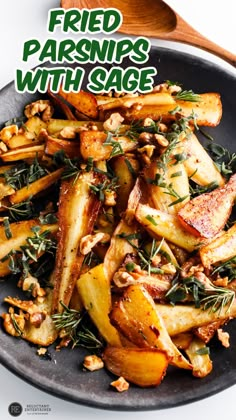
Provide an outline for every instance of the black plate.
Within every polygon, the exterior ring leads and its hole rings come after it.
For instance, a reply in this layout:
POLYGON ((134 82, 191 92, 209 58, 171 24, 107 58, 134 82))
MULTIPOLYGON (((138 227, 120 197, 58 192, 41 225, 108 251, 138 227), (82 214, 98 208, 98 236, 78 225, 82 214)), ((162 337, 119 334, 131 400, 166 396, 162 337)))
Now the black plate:
MULTIPOLYGON (((113 376, 104 370, 91 373, 81 370, 84 353, 80 349, 66 350, 55 352, 53 346, 50 350, 52 357, 52 361, 45 361, 36 356, 36 349, 25 342, 14 338, 0 331, 0 360, 10 370, 28 382, 49 393, 68 400, 95 407, 117 410, 146 410, 168 408, 202 399, 221 391, 236 383, 236 338, 235 323, 233 320, 228 327, 231 338, 231 347, 226 349, 216 342, 211 347, 211 357, 213 361, 213 372, 204 379, 195 379, 190 372, 169 368, 166 377, 158 388, 142 389, 132 385, 127 393, 119 393, 114 391, 108 386, 113 376)), ((192 89, 197 92, 206 92, 215 91, 221 94, 223 105, 223 117, 219 127, 206 130, 214 135, 215 141, 235 150, 234 142, 235 134, 236 86, 236 76, 209 62, 187 54, 163 48, 153 48, 150 55, 150 64, 156 66, 158 70, 157 83, 167 79, 182 82, 185 89, 192 89)), ((12 117, 22 115, 22 111, 25 104, 32 101, 37 96, 27 94, 21 95, 15 92, 14 84, 10 84, 0 92, 0 121, 3 122, 12 117)), ((16 296, 19 292, 14 285, 6 282, 0 282, 0 291, 1 313, 6 311, 6 307, 2 302, 4 297, 8 295, 16 296)))

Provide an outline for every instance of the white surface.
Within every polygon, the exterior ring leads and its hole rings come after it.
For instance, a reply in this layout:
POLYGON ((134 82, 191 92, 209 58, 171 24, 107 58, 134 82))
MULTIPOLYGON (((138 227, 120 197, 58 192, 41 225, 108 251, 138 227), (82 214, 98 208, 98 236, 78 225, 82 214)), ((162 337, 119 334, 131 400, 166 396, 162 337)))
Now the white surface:
MULTIPOLYGON (((70 403, 51 396, 27 384, 10 373, 4 367, 0 366, 0 420, 12 419, 7 410, 10 403, 17 400, 24 408, 28 404, 49 404, 51 411, 47 416, 38 414, 37 418, 42 418, 60 420, 68 419, 72 420, 79 419, 86 420, 95 419, 118 419, 122 416, 129 420, 138 420, 144 417, 148 420, 167 420, 182 420, 189 419, 194 420, 205 419, 211 417, 218 420, 227 415, 228 420, 235 420, 234 399, 235 386, 212 397, 195 403, 172 409, 146 412, 130 412, 124 413, 93 409, 70 403)), ((46 28, 47 10, 59 6, 59 0, 41 0, 37 2, 33 0, 7 0, 1 11, 0 38, 1 67, 0 76, 0 88, 14 78, 15 68, 20 67, 29 69, 38 64, 35 59, 23 66, 21 62, 22 45, 25 40, 31 38, 37 38, 42 41, 47 38, 46 28)), ((236 27, 235 23, 236 9, 236 0, 197 0, 193 1, 185 0, 167 0, 168 4, 173 6, 180 14, 200 32, 222 46, 236 53, 236 27)), ((218 63, 223 67, 233 70, 229 65, 207 53, 182 45, 175 45, 176 48, 202 56, 218 63)), ((173 46, 173 44, 157 41, 152 41, 157 45, 173 46)), ((29 414, 24 413, 18 418, 24 420, 29 418, 29 414)))

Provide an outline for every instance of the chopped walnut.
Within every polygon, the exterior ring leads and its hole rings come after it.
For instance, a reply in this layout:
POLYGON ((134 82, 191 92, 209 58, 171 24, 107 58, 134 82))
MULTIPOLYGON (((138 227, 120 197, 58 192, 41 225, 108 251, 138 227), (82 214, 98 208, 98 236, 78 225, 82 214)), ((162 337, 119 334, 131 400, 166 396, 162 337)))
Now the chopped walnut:
POLYGON ((220 342, 221 340, 222 345, 227 348, 230 346, 229 339, 230 337, 228 332, 224 332, 220 327, 218 330, 217 328, 217 335, 220 342))
POLYGON ((94 371, 102 369, 104 367, 104 363, 101 358, 95 355, 88 355, 90 356, 85 356, 83 363, 83 365, 86 369, 90 371, 94 371))
POLYGON ((140 133, 138 140, 141 143, 147 144, 150 143, 153 137, 153 134, 151 133, 145 132, 141 132, 143 133, 140 133))
POLYGON ((37 278, 32 276, 29 273, 28 276, 20 282, 18 284, 22 289, 24 291, 30 291, 33 297, 41 296, 41 297, 46 295, 46 291, 41 287, 39 282, 37 278))
POLYGON ((130 285, 137 283, 136 282, 131 274, 127 273, 129 272, 118 270, 114 275, 113 280, 114 284, 118 287, 124 287, 130 285))
POLYGON ((168 140, 161 134, 154 134, 153 137, 157 142, 160 146, 165 147, 167 147, 169 144, 168 140))
POLYGON ((75 139, 76 137, 76 132, 77 128, 76 127, 72 127, 66 126, 68 127, 64 127, 60 132, 60 136, 66 139, 75 139))
POLYGON ((166 124, 160 122, 156 125, 158 125, 158 129, 162 132, 167 132, 168 128, 166 124))
POLYGON ((148 117, 144 119, 142 124, 144 128, 145 127, 149 127, 153 125, 154 123, 153 119, 152 119, 148 117))
POLYGON ((37 101, 27 105, 25 108, 24 112, 26 117, 29 118, 39 113, 42 113, 42 117, 41 115, 42 120, 46 122, 52 117, 54 110, 54 109, 50 101, 48 100, 39 100, 37 101))
POLYGON ((215 286, 223 287, 227 287, 228 285, 228 277, 221 278, 219 277, 218 279, 213 282, 215 286))
POLYGON ((162 265, 161 268, 165 273, 170 274, 174 274, 176 273, 176 269, 174 265, 172 263, 169 263, 162 265))
POLYGON ((6 145, 3 141, 0 141, 0 152, 1 154, 7 152, 8 150, 7 146, 6 145))
POLYGON ((143 154, 144 153, 149 157, 147 158, 151 158, 153 155, 155 148, 155 146, 153 145, 146 145, 141 148, 138 148, 137 150, 138 152, 143 154))
POLYGON ((110 239, 110 235, 106 233, 100 232, 99 232, 95 234, 94 235, 90 234, 83 237, 80 242, 80 252, 82 255, 86 255, 91 252, 91 251, 97 243, 102 242, 108 242, 110 239))
POLYGON ((34 325, 34 327, 39 328, 44 320, 46 319, 46 313, 44 312, 36 312, 32 314, 31 313, 29 318, 30 324, 34 325))
POLYGON ((116 199, 117 195, 115 191, 105 190, 104 193, 105 198, 104 203, 106 206, 113 207, 116 205, 116 199))
POLYGON ((129 388, 129 384, 123 377, 119 377, 116 381, 111 382, 111 384, 110 385, 115 388, 119 392, 127 391, 129 388))
POLYGON ((40 356, 42 356, 46 354, 47 352, 47 348, 40 347, 37 351, 37 354, 40 356))
POLYGON ((109 131, 115 131, 120 125, 124 120, 124 118, 118 113, 112 113, 109 118, 103 123, 103 126, 104 130, 109 131))
POLYGON ((17 337, 21 336, 21 332, 24 330, 25 324, 25 317, 22 311, 21 310, 19 314, 14 313, 14 310, 11 306, 9 309, 9 313, 4 313, 2 314, 3 322, 3 326, 6 332, 11 335, 17 337))
POLYGON ((3 142, 8 141, 15 135, 18 134, 18 126, 16 125, 11 125, 4 127, 0 132, 0 138, 3 142))
POLYGON ((178 85, 170 85, 168 88, 168 92, 171 94, 175 94, 181 92, 182 90, 182 88, 178 85))

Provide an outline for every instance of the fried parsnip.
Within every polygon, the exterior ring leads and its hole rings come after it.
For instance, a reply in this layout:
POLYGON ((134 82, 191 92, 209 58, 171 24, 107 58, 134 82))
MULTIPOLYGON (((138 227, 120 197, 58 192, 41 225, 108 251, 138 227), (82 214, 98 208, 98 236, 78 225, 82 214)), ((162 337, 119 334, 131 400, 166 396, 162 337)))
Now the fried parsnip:
POLYGON ((111 321, 123 335, 140 348, 157 348, 166 352, 171 359, 170 363, 185 369, 191 369, 191 365, 178 350, 172 341, 167 331, 161 316, 156 308, 153 300, 150 295, 142 285, 133 285, 128 287, 123 296, 114 305, 110 315, 111 321))
POLYGON ((114 346, 121 346, 119 335, 115 328, 111 325, 110 320, 108 315, 111 308, 111 292, 110 283, 106 276, 105 276, 103 264, 100 264, 79 277, 77 281, 77 287, 79 294, 84 306, 100 333, 109 345, 114 346))
POLYGON ((148 206, 147 205, 139 204, 137 208, 135 216, 138 222, 142 224, 153 236, 158 238, 163 237, 167 240, 173 243, 190 252, 196 250, 202 242, 202 239, 198 238, 185 230, 181 225, 177 216, 178 215, 173 215, 159 211, 148 206))
POLYGON ((79 251, 79 246, 81 238, 90 233, 92 229, 100 207, 100 203, 96 196, 89 187, 96 182, 96 178, 93 172, 84 172, 78 176, 69 180, 63 180, 61 188, 59 202, 58 222, 60 227, 54 274, 54 296, 53 307, 55 312, 63 312, 63 306, 59 303, 62 302, 68 306, 70 301, 75 284, 79 274, 84 257, 79 251))
POLYGON ((155 349, 125 348, 107 347, 103 354, 103 359, 107 369, 114 374, 125 378, 130 382, 142 387, 150 387, 159 385, 164 377, 168 366, 168 357, 165 352, 155 349))
POLYGON ((212 238, 218 234, 224 227, 231 213, 236 195, 236 174, 231 177, 229 181, 225 186, 218 188, 211 192, 199 195, 188 202, 184 206, 178 213, 179 220, 183 227, 193 235, 208 238, 212 238))

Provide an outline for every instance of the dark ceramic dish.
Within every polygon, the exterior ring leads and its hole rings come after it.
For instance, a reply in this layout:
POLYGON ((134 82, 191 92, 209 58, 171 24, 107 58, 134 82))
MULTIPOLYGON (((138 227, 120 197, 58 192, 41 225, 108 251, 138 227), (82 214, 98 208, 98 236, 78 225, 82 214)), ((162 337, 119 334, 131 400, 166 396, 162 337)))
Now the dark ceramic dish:
MULTIPOLYGON (((113 377, 104 370, 91 373, 85 372, 81 369, 84 353, 79 349, 55 352, 53 345, 50 351, 53 360, 42 360, 36 354, 36 349, 22 340, 11 337, 0 330, 0 359, 3 365, 26 381, 55 396, 75 402, 95 407, 116 410, 142 410, 161 409, 189 403, 210 396, 231 386, 236 383, 236 341, 235 320, 228 325, 231 338, 231 348, 226 349, 216 342, 211 344, 211 357, 213 361, 213 372, 204 379, 195 379, 190 372, 169 368, 166 377, 158 388, 142 389, 132 385, 127 393, 119 393, 114 391, 108 386, 113 377)), ((219 127, 206 130, 214 136, 216 142, 235 151, 235 144, 236 76, 209 62, 193 56, 168 49, 158 48, 153 48, 150 57, 150 64, 158 68, 157 83, 167 79, 182 82, 185 89, 192 89, 196 92, 206 92, 215 91, 221 94, 223 105, 223 117, 219 127)), ((14 84, 10 84, 0 92, 0 119, 2 123, 12 117, 21 115, 25 104, 32 101, 37 96, 27 94, 21 95, 15 92, 14 84)), ((2 302, 4 297, 8 295, 17 296, 19 292, 14 284, 2 281, 0 285, 0 312, 6 311, 6 307, 2 302)))

